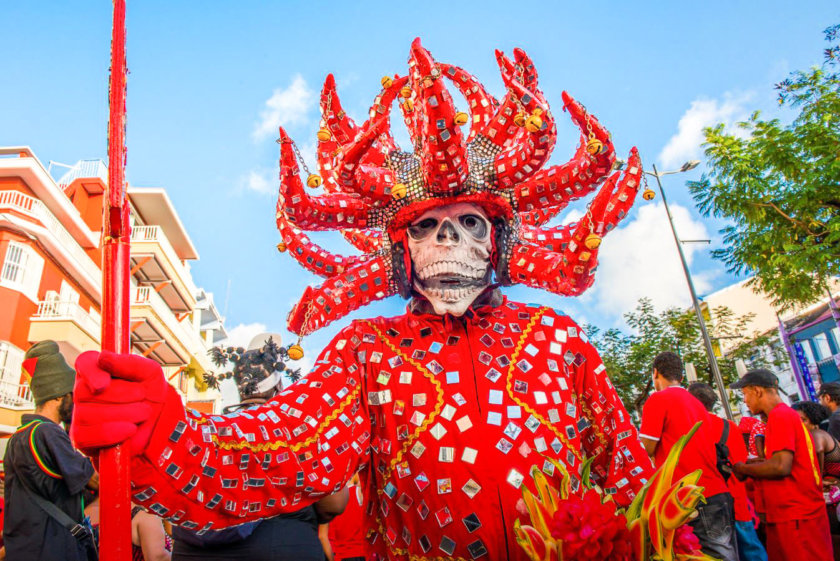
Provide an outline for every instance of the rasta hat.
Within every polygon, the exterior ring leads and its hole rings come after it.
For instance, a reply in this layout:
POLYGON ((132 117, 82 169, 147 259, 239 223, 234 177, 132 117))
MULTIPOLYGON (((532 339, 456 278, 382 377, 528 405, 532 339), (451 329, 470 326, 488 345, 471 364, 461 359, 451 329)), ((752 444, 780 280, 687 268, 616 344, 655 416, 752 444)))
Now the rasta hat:
POLYGON ((520 49, 514 49, 513 60, 498 50, 496 56, 507 93, 499 103, 474 77, 455 65, 437 62, 416 38, 411 47, 407 75, 385 76, 366 121, 358 126, 341 108, 333 76, 328 74, 321 95, 322 121, 317 135, 318 174, 310 173, 291 138, 280 128, 280 192, 275 219, 282 238, 278 250, 286 251, 306 269, 327 279, 319 287, 308 287, 288 318, 289 331, 305 336, 367 303, 396 294, 410 296, 411 263, 405 242, 405 226, 431 208, 458 202, 474 203, 482 207, 493 225, 491 261, 499 284, 519 283, 564 295, 579 295, 593 283, 601 237, 625 217, 641 184, 642 166, 635 147, 630 152, 625 173, 612 172, 616 154, 610 134, 583 106, 563 91, 563 108, 581 131, 580 142, 571 160, 561 165, 545 167, 556 141, 555 117, 539 87, 533 61, 520 49), (363 254, 345 257, 319 248, 303 231, 337 230, 363 254), (570 203, 599 189, 583 218, 576 224, 547 228, 546 223, 570 203), (391 111, 397 102, 413 145, 407 151, 399 148, 390 131, 391 111), (306 186, 322 189, 319 195, 307 194, 299 167, 304 167, 306 186), (461 99, 456 103, 448 87, 454 87, 461 99))
POLYGON ((31 377, 30 388, 35 404, 39 406, 48 401, 73 392, 75 380, 75 370, 69 366, 61 352, 57 343, 51 340, 44 340, 33 345, 25 354, 23 368, 27 375, 31 377))
POLYGON ((778 389, 779 386, 778 377, 769 370, 761 368, 748 371, 745 375, 735 382, 730 385, 730 389, 741 389, 752 386, 778 389))

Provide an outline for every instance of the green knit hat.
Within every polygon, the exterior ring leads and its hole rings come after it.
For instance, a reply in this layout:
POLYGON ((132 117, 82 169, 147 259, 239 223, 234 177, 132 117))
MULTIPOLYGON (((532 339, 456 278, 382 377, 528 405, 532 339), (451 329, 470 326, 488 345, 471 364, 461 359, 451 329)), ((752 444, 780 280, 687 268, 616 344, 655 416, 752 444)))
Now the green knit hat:
POLYGON ((31 376, 30 387, 36 406, 39 406, 48 401, 73 392, 75 379, 75 370, 69 366, 60 351, 57 342, 50 340, 44 340, 35 344, 26 352, 23 364, 24 370, 31 376))

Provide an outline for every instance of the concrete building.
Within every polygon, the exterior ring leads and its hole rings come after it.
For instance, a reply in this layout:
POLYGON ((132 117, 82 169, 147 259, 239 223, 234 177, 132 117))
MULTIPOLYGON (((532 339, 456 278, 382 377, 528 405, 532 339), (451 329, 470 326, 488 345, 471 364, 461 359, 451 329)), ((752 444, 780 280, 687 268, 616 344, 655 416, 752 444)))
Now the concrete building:
MULTIPOLYGON (((749 278, 703 297, 701 306, 707 318, 714 324, 716 308, 727 307, 737 316, 754 314, 742 336, 751 337, 771 333, 774 337, 774 342, 770 348, 756 350, 756 359, 760 353, 772 353, 784 358, 784 366, 777 372, 782 389, 791 396, 799 395, 799 399, 808 399, 808 390, 805 384, 807 377, 811 379, 816 390, 821 383, 840 380, 838 365, 840 361, 840 331, 828 304, 828 292, 823 300, 807 306, 802 306, 783 312, 777 312, 770 299, 764 294, 755 291, 748 285, 749 278), (805 360, 796 359, 795 346, 801 347, 805 360)), ((730 340, 723 339, 716 341, 719 350, 724 356, 734 343, 730 340)), ((840 303, 840 280, 836 279, 829 287, 836 302, 840 303)))
MULTIPOLYGON (((102 199, 107 180, 107 168, 101 160, 81 160, 56 181, 28 147, 0 148, 0 331, 0 435, 14 430, 22 413, 33 409, 27 381, 20 370, 24 352, 34 342, 45 339, 56 340, 70 363, 79 353, 100 347, 101 273, 100 233, 102 222, 102 199)), ((131 351, 155 359, 191 407, 215 413, 220 395, 204 386, 203 373, 211 367, 207 350, 227 337, 223 322, 211 294, 196 286, 190 273, 189 262, 198 259, 198 253, 164 189, 129 187, 128 196, 131 208, 131 351)))

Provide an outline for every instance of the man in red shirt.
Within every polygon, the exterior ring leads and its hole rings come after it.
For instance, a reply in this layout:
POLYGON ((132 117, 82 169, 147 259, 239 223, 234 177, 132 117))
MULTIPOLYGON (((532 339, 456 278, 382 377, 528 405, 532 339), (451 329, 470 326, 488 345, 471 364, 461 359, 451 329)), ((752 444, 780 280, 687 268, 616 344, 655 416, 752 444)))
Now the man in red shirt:
POLYGON ((754 463, 736 463, 732 470, 739 478, 750 477, 762 480, 767 522, 767 549, 770 561, 792 561, 803 559, 814 561, 829 561, 834 558, 816 454, 810 437, 796 411, 784 404, 778 392, 778 378, 766 368, 750 371, 729 388, 742 389, 745 403, 753 414, 762 413, 767 416, 765 440, 765 460, 754 463))
MULTIPOLYGON (((741 561, 767 561, 767 554, 764 547, 758 537, 753 522, 753 515, 751 511, 745 483, 727 473, 721 473, 725 478, 729 490, 734 500, 734 520, 739 556, 741 561)), ((689 393, 701 402, 709 413, 709 420, 715 428, 713 432, 722 432, 724 423, 729 424, 725 444, 726 450, 720 450, 728 455, 730 466, 747 460, 747 447, 741 431, 732 421, 723 419, 714 414, 713 410, 718 400, 717 393, 709 384, 702 382, 693 382, 688 387, 689 393)))
POLYGON ((734 526, 734 512, 733 499, 722 476, 717 468, 715 444, 720 438, 722 432, 720 427, 706 421, 709 415, 703 405, 684 388, 680 386, 683 370, 682 360, 675 353, 663 352, 656 356, 653 362, 653 382, 656 392, 649 397, 643 409, 640 436, 642 443, 658 468, 663 463, 677 440, 689 432, 696 423, 701 422, 701 426, 686 446, 675 469, 674 478, 676 480, 699 469, 703 470, 698 484, 703 487, 706 503, 697 507, 698 515, 691 524, 705 554, 726 561, 738 561, 738 552, 734 526))

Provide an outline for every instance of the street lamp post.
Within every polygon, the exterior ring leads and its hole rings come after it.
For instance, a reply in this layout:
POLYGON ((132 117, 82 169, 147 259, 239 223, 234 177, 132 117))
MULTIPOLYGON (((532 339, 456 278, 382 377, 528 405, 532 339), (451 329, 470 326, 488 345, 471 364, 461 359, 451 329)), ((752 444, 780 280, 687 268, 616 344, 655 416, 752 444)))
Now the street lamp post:
POLYGON ((659 189, 679 255, 691 296, 693 306, 695 311, 714 378, 718 388, 725 414, 729 420, 733 420, 733 416, 720 371, 714 353, 711 340, 707 330, 691 275, 674 224, 660 178, 665 175, 685 172, 695 168, 699 164, 698 160, 685 163, 679 170, 659 172, 654 164, 652 172, 643 172, 656 178, 659 189))

